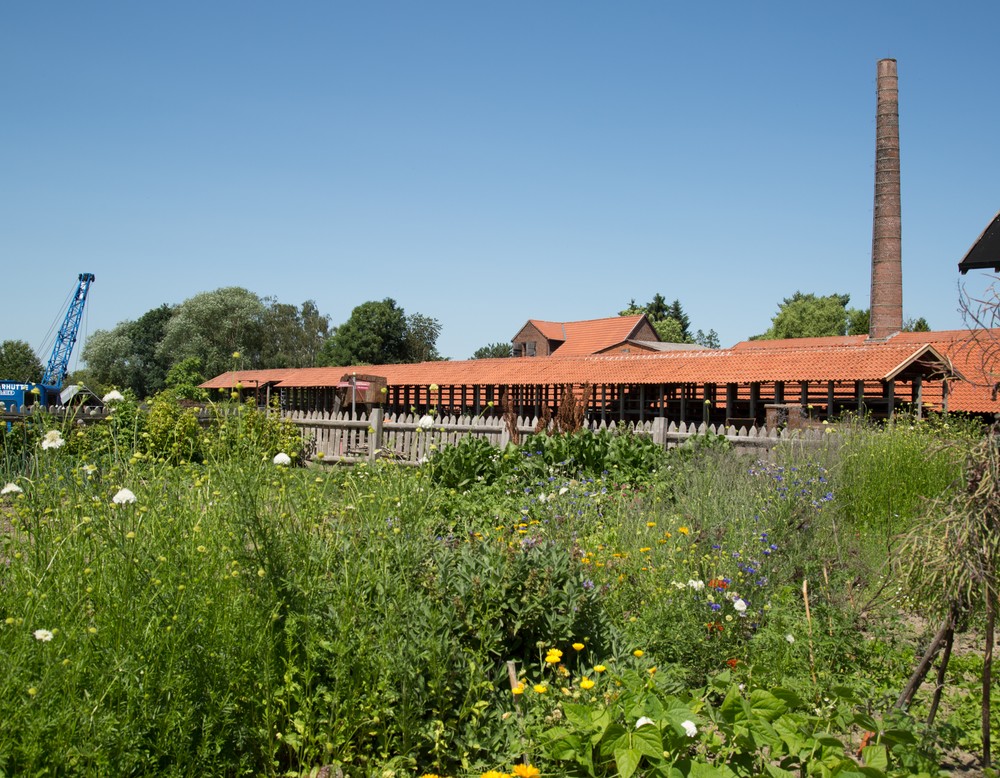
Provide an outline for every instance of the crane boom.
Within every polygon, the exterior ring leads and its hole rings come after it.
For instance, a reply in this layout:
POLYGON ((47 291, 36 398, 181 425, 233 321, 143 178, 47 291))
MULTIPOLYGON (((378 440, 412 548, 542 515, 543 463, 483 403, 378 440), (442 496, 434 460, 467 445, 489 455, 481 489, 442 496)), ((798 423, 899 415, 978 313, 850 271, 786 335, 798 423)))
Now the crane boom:
POLYGON ((64 320, 60 328, 41 382, 45 386, 60 390, 67 372, 71 355, 76 341, 84 308, 90 285, 95 279, 95 275, 91 273, 81 273, 78 278, 78 282, 73 299, 70 303, 64 320))

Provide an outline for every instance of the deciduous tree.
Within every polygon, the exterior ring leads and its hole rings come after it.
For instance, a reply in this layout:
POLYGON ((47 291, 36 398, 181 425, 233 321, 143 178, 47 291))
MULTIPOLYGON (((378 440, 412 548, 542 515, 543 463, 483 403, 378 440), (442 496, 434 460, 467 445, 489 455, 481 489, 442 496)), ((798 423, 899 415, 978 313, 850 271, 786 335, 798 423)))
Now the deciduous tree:
POLYGON ((0 379, 27 382, 39 382, 43 374, 43 365, 29 344, 20 340, 5 340, 0 345, 0 379))
POLYGON ((435 319, 419 314, 408 315, 391 297, 380 301, 368 301, 354 308, 348 320, 336 328, 324 345, 319 358, 321 364, 339 366, 406 363, 438 359, 436 341, 441 328, 435 319))
POLYGON ((488 344, 476 350, 470 359, 482 359, 507 358, 512 356, 512 346, 510 342, 499 342, 488 344))

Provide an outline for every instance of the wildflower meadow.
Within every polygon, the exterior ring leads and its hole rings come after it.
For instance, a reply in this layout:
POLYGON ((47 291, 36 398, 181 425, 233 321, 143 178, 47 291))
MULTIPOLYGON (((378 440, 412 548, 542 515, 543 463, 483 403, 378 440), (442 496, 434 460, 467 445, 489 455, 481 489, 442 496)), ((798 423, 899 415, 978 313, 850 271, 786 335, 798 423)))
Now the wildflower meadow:
POLYGON ((926 548, 913 539, 937 515, 960 513, 971 461, 987 432, 958 419, 901 420, 881 426, 845 421, 818 446, 789 445, 761 458, 709 437, 666 451, 630 434, 535 435, 502 451, 472 439, 438 451, 417 469, 384 462, 351 468, 307 459, 308 443, 275 413, 233 403, 206 427, 177 398, 165 393, 143 407, 126 394, 107 420, 88 425, 38 414, 0 433, 0 775, 467 776, 887 776, 947 774, 960 761, 982 761, 996 726, 987 703, 985 739, 981 723, 984 611, 973 595, 961 611, 951 663, 901 706, 898 702, 941 613, 919 581, 926 548))

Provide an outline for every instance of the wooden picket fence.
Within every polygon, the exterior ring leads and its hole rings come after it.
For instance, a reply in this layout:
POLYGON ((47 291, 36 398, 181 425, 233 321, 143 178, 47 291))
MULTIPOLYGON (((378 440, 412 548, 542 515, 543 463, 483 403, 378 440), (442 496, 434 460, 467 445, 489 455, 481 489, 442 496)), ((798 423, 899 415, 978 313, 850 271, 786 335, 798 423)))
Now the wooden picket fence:
MULTIPOLYGON (((300 429, 314 460, 350 463, 386 459, 415 466, 426 460, 436 449, 457 444, 465 436, 483 437, 500 449, 510 443, 510 431, 501 417, 465 416, 445 416, 435 419, 426 429, 421 426, 421 416, 413 414, 386 415, 380 408, 368 415, 334 414, 317 411, 290 411, 281 414, 300 429)), ((657 444, 666 448, 677 446, 694 436, 708 434, 723 436, 738 449, 754 449, 765 456, 780 443, 815 447, 825 443, 832 428, 820 429, 773 429, 670 422, 663 417, 634 423, 591 421, 586 425, 591 431, 608 430, 648 436, 657 444)), ((93 408, 62 412, 72 413, 75 424, 91 424, 106 419, 112 412, 110 408, 93 408)), ((22 420, 40 410, 35 406, 31 408, 8 407, 0 412, 0 423, 22 420)), ((538 418, 518 417, 516 425, 519 435, 524 436, 533 432, 538 426, 538 418)), ((206 425, 216 417, 217 410, 207 409, 199 410, 199 420, 206 425)), ((48 409, 48 415, 58 415, 61 409, 48 409)))
MULTIPOLYGON (((386 414, 376 408, 370 416, 304 411, 289 412, 283 415, 298 426, 314 446, 314 457, 329 462, 363 462, 381 458, 412 465, 425 461, 435 449, 456 444, 465 436, 484 437, 492 444, 502 448, 510 441, 510 432, 503 418, 474 416, 444 416, 436 419, 426 428, 421 428, 421 416, 414 414, 386 414)), ((722 435, 737 448, 754 449, 765 454, 780 443, 797 444, 814 447, 827 442, 828 429, 772 429, 699 424, 677 424, 661 417, 642 422, 632 423, 593 421, 586 426, 592 431, 607 430, 650 436, 655 443, 666 448, 676 447, 694 436, 707 434, 722 435)), ((531 434, 537 427, 538 418, 518 417, 516 425, 519 435, 531 434)))

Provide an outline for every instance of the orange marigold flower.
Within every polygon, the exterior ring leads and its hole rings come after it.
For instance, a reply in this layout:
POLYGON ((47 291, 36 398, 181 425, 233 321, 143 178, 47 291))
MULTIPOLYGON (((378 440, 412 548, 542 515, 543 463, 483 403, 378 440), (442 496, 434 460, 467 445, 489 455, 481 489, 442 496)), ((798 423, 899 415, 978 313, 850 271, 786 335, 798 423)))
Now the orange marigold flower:
POLYGON ((532 765, 519 764, 514 766, 514 774, 522 778, 538 778, 541 774, 538 769, 532 765))

